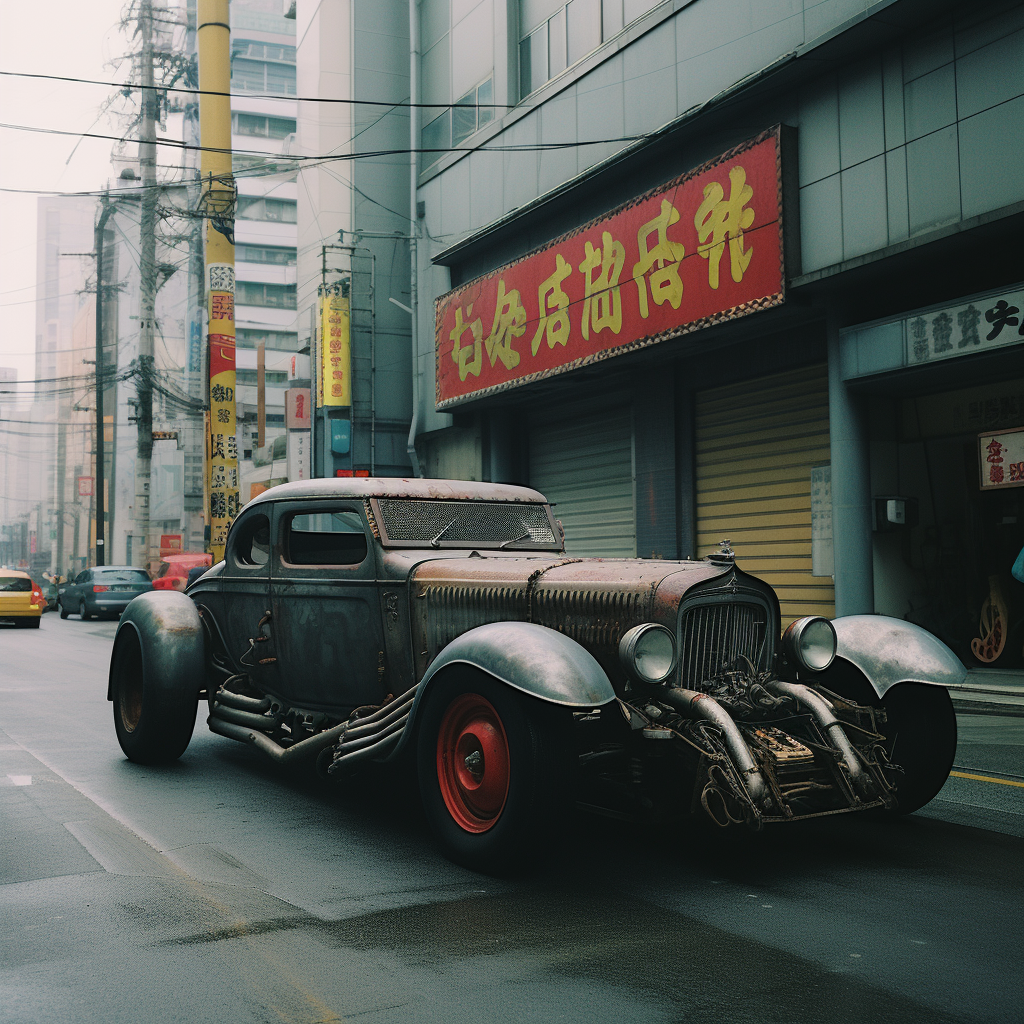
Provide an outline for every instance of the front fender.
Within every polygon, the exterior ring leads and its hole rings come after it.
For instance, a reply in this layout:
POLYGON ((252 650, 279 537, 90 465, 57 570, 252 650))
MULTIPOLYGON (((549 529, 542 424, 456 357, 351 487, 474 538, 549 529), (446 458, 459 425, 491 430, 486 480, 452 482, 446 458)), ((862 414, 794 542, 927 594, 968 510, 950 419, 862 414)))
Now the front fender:
POLYGON ((943 686, 958 685, 965 681, 966 669, 951 649, 929 632, 916 624, 888 616, 865 614, 840 617, 832 621, 837 637, 837 657, 855 666, 864 675, 880 699, 893 685, 910 681, 943 686))
POLYGON ((122 614, 115 636, 108 679, 107 700, 113 700, 113 668, 119 641, 127 630, 137 635, 141 648, 145 678, 156 690, 180 688, 182 680, 194 680, 197 694, 205 684, 204 634, 201 620, 194 602, 182 592, 169 590, 146 592, 133 599, 122 614))
POLYGON ((477 669, 512 688, 548 703, 582 709, 596 708, 615 699, 615 692, 606 674, 594 657, 576 641, 552 629, 533 623, 515 621, 486 624, 463 633, 442 650, 430 665, 418 687, 407 725, 398 744, 386 759, 397 759, 415 733, 418 713, 434 679, 451 666, 461 665, 477 669))

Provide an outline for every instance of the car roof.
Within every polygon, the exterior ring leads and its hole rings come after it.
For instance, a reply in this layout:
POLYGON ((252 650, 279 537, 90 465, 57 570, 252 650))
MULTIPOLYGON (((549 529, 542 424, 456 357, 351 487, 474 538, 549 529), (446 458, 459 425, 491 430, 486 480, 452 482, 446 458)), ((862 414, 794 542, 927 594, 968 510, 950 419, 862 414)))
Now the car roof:
POLYGON ((88 568, 92 571, 121 571, 132 570, 146 572, 141 567, 129 565, 109 565, 97 566, 95 565, 88 568))
POLYGON ((370 497, 451 500, 507 501, 533 503, 546 502, 545 497, 539 492, 530 488, 515 485, 447 479, 362 477, 358 478, 320 478, 284 483, 263 491, 248 503, 246 508, 267 501, 313 498, 361 499, 370 497))
POLYGON ((0 576, 23 578, 31 578, 28 573, 21 570, 13 569, 0 569, 0 576))

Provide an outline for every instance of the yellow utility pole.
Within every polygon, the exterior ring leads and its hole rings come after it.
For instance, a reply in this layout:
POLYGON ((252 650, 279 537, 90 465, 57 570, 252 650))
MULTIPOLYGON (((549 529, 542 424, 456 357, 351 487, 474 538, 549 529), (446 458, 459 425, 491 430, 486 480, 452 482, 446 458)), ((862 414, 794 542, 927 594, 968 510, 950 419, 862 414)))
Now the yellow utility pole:
POLYGON ((210 426, 206 475, 210 500, 206 512, 210 530, 210 548, 215 563, 223 558, 228 528, 239 509, 238 456, 236 434, 236 380, 234 307, 235 287, 234 215, 236 194, 233 178, 231 147, 230 57, 229 0, 198 0, 198 52, 200 99, 201 172, 204 210, 207 221, 205 254, 209 352, 210 426))

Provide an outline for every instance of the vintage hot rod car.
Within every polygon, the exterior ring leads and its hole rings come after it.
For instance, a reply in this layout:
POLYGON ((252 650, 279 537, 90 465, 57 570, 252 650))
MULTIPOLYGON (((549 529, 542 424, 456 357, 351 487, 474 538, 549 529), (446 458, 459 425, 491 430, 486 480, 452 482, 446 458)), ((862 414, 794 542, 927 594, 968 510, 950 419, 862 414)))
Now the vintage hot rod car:
POLYGON ((326 479, 283 484, 264 492, 244 508, 230 529, 225 556, 187 590, 144 593, 129 604, 115 635, 108 689, 119 743, 130 760, 148 764, 179 758, 191 740, 199 698, 209 701, 209 728, 286 763, 310 758, 325 776, 343 780, 353 769, 390 761, 415 765, 427 819, 448 857, 482 871, 505 871, 536 855, 575 801, 618 814, 656 820, 697 813, 720 825, 783 822, 853 811, 909 812, 932 800, 950 773, 956 746, 956 721, 946 684, 963 681, 964 668, 948 648, 917 626, 880 615, 799 619, 780 636, 780 606, 772 588, 738 568, 729 548, 702 561, 578 558, 566 554, 560 525, 542 494, 524 487, 442 480, 326 479))

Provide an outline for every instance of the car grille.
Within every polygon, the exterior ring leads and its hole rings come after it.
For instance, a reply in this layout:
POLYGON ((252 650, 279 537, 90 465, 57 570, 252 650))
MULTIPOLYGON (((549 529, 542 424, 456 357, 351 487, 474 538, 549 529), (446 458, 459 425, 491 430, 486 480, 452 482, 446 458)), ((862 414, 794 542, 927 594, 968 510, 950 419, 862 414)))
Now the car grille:
POLYGON ((767 626, 768 618, 766 610, 760 605, 740 603, 717 603, 697 606, 686 610, 683 617, 680 668, 681 685, 697 689, 703 681, 715 676, 742 656, 748 659, 757 671, 763 671, 769 667, 771 655, 767 626))

